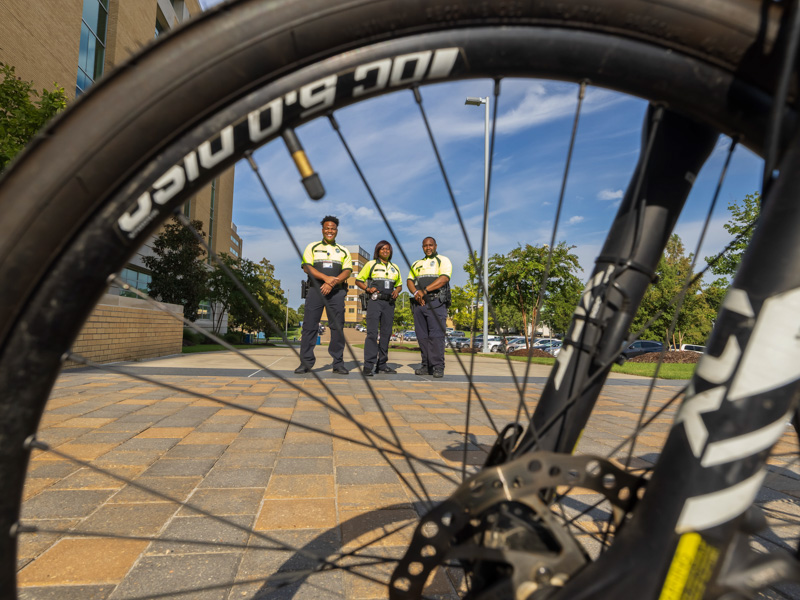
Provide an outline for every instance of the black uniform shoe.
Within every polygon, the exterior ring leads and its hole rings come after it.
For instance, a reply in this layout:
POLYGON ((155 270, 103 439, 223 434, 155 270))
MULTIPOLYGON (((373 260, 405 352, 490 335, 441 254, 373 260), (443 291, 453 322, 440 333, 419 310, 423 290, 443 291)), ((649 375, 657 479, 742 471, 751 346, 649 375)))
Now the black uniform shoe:
POLYGON ((378 369, 378 373, 387 374, 395 374, 398 372, 397 371, 387 366, 385 366, 378 369))
POLYGON ((295 369, 294 373, 299 374, 304 374, 310 372, 309 368, 303 365, 300 365, 299 367, 295 369))
POLYGON ((415 375, 422 376, 426 375, 430 375, 432 373, 426 368, 421 368, 423 367, 419 368, 414 371, 415 375))
POLYGON ((442 378, 444 373, 444 370, 440 368, 434 368, 432 374, 434 378, 442 378))
POLYGON ((374 375, 373 370, 370 368, 365 368, 367 367, 363 368, 363 375, 366 376, 370 377, 374 375))
POLYGON ((332 371, 338 374, 345 375, 349 374, 349 371, 343 366, 335 366, 337 367, 333 367, 332 371))

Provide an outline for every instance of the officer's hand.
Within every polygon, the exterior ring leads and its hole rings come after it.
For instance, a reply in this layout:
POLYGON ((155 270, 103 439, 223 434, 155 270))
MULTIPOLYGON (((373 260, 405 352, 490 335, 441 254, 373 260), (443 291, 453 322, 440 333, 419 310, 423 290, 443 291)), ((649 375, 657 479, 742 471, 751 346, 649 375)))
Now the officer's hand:
POLYGON ((336 285, 337 281, 336 277, 332 276, 326 276, 324 279, 325 283, 332 287, 336 285))
POLYGON ((392 299, 396 299, 397 298, 399 294, 399 290, 398 289, 394 289, 392 293, 392 299))
POLYGON ((377 292, 377 288, 373 287, 370 287, 369 289, 368 287, 366 291, 371 294, 377 292))
POLYGON ((331 292, 333 288, 332 284, 330 284, 326 282, 327 283, 323 283, 320 287, 321 292, 323 295, 327 295, 331 292))

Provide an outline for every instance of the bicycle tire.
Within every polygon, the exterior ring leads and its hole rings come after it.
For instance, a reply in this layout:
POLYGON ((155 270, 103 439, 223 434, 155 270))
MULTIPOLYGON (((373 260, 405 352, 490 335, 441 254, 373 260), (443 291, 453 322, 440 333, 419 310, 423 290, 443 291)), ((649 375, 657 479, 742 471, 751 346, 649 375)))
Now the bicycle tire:
MULTIPOLYGON (((154 219, 127 238, 112 226, 131 206, 131 191, 148 187, 142 174, 154 164, 165 166, 205 139, 210 126, 226 120, 217 116, 268 86, 289 86, 292 75, 353 50, 394 43, 412 48, 417 39, 456 38, 465 31, 479 45, 489 46, 500 28, 532 32, 561 58, 573 50, 584 63, 599 45, 614 48, 617 54, 591 66, 587 74, 607 86, 660 101, 742 140, 758 153, 763 145, 775 73, 768 65, 781 8, 774 5, 763 13, 760 1, 740 0, 721 15, 716 1, 667 0, 644 7, 637 0, 544 2, 525 4, 497 0, 476 5, 468 0, 433 2, 382 1, 268 3, 246 0, 207 12, 176 34, 145 50, 93 88, 41 134, 0 179, 0 289, 4 290, 0 320, 0 388, 21 392, 0 406, 4 434, 0 440, 0 477, 18 492, 1 501, 2 527, 16 524, 28 452, 22 444, 34 432, 63 355, 105 286, 105 273, 115 272, 158 224, 154 219), (61 281, 74 281, 86 293, 80 299, 58 290, 61 281), (658 60, 664 79, 643 76, 653 67, 647 60, 658 60), (47 344, 31 325, 36 322, 47 334, 47 344), (230 31, 237 32, 236 44, 230 45, 230 31), (697 68, 704 77, 686 77, 697 68), (626 54, 636 47, 642 54, 626 54)), ((557 66, 566 80, 587 77, 566 63, 529 65, 530 55, 522 64, 512 64, 504 73, 550 74, 557 66)), ((0 594, 14 589, 14 539, 0 545, 0 594)), ((163 219, 195 189, 188 186, 161 207, 158 218, 163 219)), ((195 180, 198 187, 242 155, 241 149, 195 180)), ((344 106, 355 98, 344 98, 329 108, 344 106)), ((291 125, 309 120, 300 116, 291 125)))

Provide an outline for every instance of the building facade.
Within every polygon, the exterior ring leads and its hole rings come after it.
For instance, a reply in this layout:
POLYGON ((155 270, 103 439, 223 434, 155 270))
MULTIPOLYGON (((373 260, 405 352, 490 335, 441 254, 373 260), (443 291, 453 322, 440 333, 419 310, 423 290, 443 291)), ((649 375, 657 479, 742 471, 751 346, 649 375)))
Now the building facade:
POLYGON ((353 271, 347 282, 348 288, 348 293, 345 300, 345 324, 355 324, 359 323, 366 318, 366 311, 362 310, 361 297, 365 292, 356 286, 355 281, 356 277, 365 264, 371 260, 369 252, 357 245, 345 246, 350 253, 353 266, 353 271))
MULTIPOLYGON (((0 62, 13 66, 18 77, 32 82, 35 90, 63 87, 69 100, 74 100, 95 82, 148 43, 201 12, 198 0, 1 0, 0 5, 0 62)), ((230 169, 218 177, 189 200, 184 207, 185 215, 202 222, 211 249, 242 257, 242 241, 232 220, 234 170, 230 169)), ((153 253, 147 243, 119 274, 130 285, 147 292, 150 276, 141 259, 153 253)), ((198 325, 211 328, 207 303, 199 313, 198 325)), ((120 288, 111 287, 108 294, 126 295, 120 288)))

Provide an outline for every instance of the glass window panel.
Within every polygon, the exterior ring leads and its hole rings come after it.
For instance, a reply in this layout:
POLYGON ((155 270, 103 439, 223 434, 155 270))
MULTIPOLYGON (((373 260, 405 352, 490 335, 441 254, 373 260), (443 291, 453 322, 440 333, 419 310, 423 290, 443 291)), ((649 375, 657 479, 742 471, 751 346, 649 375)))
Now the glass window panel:
POLYGON ((88 27, 84 24, 82 24, 81 29, 79 52, 79 67, 85 70, 87 69, 88 61, 88 54, 89 38, 92 37, 88 27))
POLYGON ((95 61, 93 75, 93 79, 96 80, 103 74, 104 68, 104 59, 105 51, 104 47, 99 44, 98 43, 97 48, 95 55, 95 61))
POLYGON ((100 8, 98 12, 98 16, 96 26, 94 27, 95 23, 90 23, 94 28, 95 33, 103 45, 105 45, 106 37, 106 32, 107 16, 107 12, 104 8, 100 8))
POLYGON ((82 67, 88 76, 93 80, 95 57, 97 46, 97 38, 90 34, 88 41, 87 64, 82 67))
POLYGON ((96 27, 101 7, 97 0, 84 0, 82 17, 84 22, 96 31, 95 27, 96 27))
POLYGON ((79 68, 78 71, 77 84, 77 88, 82 92, 86 90, 91 84, 91 80, 87 77, 83 70, 79 68))

